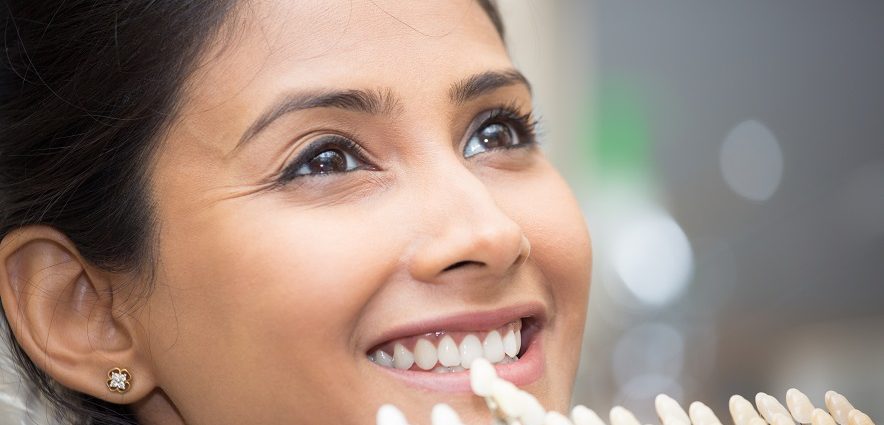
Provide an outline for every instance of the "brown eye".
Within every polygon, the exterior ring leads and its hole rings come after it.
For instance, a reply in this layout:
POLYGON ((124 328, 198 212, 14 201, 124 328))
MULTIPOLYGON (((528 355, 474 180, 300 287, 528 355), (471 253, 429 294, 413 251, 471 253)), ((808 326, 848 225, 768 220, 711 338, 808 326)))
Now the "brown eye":
POLYGON ((538 143, 535 136, 535 129, 536 121, 531 118, 531 114, 519 115, 514 108, 500 108, 489 112, 481 125, 473 133, 467 141, 463 151, 464 157, 468 158, 488 151, 495 150, 532 147, 538 143))
POLYGON ((515 131, 509 126, 501 123, 493 123, 482 127, 468 140, 464 152, 465 156, 469 157, 482 152, 493 149, 508 148, 519 144, 519 138, 515 131))
POLYGON ((327 176, 344 173, 361 169, 375 169, 366 158, 361 147, 351 140, 338 136, 329 136, 316 141, 309 146, 293 161, 285 169, 278 181, 282 184, 300 177, 315 176, 327 176))
POLYGON ((347 159, 344 153, 336 149, 330 149, 325 151, 324 151, 314 157, 306 164, 302 168, 305 174, 324 174, 338 172, 343 172, 347 171, 347 159))

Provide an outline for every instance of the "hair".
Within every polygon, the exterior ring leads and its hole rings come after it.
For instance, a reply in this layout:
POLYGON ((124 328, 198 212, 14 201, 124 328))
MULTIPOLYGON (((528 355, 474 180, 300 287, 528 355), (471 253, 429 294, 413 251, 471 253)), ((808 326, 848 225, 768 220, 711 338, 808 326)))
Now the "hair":
MULTIPOLYGON (((149 273, 153 266, 152 240, 156 225, 148 189, 147 165, 176 113, 186 81, 200 55, 236 4, 236 0, 189 1, 175 0, 56 1, 5 0, 1 12, 5 53, 0 60, 0 240, 19 227, 36 224, 50 226, 67 235, 85 260, 102 269, 120 272, 149 273)), ((60 423, 107 425, 138 424, 136 417, 127 405, 113 404, 63 387, 35 365, 17 343, 7 323, 6 330, 14 360, 35 394, 49 403, 54 420, 60 423)), ((477 0, 503 39, 504 29, 494 0, 477 0)))

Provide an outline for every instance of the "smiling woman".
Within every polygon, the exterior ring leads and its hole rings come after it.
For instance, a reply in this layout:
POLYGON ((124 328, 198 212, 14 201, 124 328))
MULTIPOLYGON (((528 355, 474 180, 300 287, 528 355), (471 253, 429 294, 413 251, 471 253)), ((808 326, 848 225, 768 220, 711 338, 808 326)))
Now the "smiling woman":
POLYGON ((497 373, 535 395, 550 409, 567 409, 579 355, 591 266, 589 235, 571 191, 537 146, 530 85, 509 59, 497 11, 489 1, 405 2, 369 0, 327 1, 154 2, 133 0, 95 5, 78 2, 12 1, 5 10, 7 55, 2 71, 0 147, 0 296, 19 364, 34 387, 55 406, 51 422, 102 424, 371 424, 380 405, 392 402, 417 419, 441 400, 451 404, 468 424, 488 421, 488 410, 470 394, 468 368, 478 356, 496 364, 497 373))

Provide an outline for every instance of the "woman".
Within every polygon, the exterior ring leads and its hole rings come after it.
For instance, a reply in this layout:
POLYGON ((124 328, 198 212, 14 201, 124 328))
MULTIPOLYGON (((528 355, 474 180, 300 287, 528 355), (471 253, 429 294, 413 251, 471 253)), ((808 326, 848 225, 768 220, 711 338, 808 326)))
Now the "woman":
POLYGON ((550 409, 566 411, 579 355, 591 265, 590 239, 573 196, 535 141, 530 85, 509 61, 496 8, 487 1, 405 2, 381 1, 267 1, 160 2, 131 0, 97 5, 76 2, 14 1, 5 9, 7 58, 2 79, 0 297, 21 364, 32 383, 54 402, 58 415, 74 423, 210 424, 371 423, 380 404, 395 403, 415 422, 427 421, 432 404, 450 403, 468 424, 487 422, 487 409, 468 392, 468 362, 479 354, 498 364, 498 373, 537 396, 550 409))

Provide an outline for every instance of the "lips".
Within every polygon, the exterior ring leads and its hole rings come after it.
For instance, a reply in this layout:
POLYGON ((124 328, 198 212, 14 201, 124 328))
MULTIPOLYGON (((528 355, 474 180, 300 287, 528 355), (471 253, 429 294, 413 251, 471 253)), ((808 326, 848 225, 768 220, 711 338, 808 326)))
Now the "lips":
POLYGON ((466 372, 474 358, 483 357, 493 364, 500 374, 506 376, 518 385, 530 383, 540 377, 543 367, 541 345, 538 337, 546 321, 546 312, 543 305, 536 303, 528 303, 485 312, 473 312, 426 320, 394 328, 381 334, 366 352, 366 357, 385 371, 409 384, 434 390, 451 391, 469 391, 469 378, 466 372))

